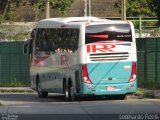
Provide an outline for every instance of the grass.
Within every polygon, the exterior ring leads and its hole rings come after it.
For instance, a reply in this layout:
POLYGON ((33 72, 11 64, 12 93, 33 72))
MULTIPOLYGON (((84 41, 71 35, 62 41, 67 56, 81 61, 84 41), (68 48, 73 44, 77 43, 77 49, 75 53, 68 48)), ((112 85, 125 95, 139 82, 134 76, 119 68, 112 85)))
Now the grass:
POLYGON ((144 89, 142 88, 138 88, 136 94, 134 95, 138 96, 139 99, 146 98, 155 98, 153 91, 144 89))
POLYGON ((21 82, 17 83, 13 82, 14 83, 0 83, 0 87, 30 87, 30 83, 26 82, 21 82))

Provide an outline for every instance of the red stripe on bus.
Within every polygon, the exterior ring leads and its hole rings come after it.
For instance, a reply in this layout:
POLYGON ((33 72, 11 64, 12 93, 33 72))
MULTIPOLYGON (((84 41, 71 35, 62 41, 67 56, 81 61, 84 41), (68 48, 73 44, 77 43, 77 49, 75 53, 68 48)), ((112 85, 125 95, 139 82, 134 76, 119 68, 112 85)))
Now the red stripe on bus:
POLYGON ((88 35, 89 37, 98 38, 108 38, 108 35, 88 35))

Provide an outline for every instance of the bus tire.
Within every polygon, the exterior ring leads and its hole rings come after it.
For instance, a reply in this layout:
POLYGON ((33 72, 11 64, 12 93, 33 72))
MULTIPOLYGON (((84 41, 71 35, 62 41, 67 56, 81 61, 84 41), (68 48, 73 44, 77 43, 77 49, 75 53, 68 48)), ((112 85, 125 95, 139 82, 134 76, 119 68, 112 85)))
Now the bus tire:
POLYGON ((65 96, 65 100, 68 101, 73 101, 74 99, 73 90, 72 86, 71 81, 67 81, 69 82, 65 82, 64 86, 65 96))
POLYGON ((41 98, 47 98, 48 96, 48 92, 44 91, 41 90, 40 83, 41 82, 37 81, 37 89, 38 97, 41 98))

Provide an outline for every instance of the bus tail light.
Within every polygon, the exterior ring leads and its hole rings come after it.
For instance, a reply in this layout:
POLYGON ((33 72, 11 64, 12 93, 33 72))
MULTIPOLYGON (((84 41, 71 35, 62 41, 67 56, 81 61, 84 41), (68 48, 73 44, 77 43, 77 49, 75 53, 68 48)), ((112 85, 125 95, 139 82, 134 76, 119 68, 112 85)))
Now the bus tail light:
POLYGON ((87 66, 88 65, 84 64, 82 66, 82 79, 85 83, 92 84, 93 84, 89 77, 88 73, 87 66))
POLYGON ((133 62, 132 65, 132 69, 130 78, 128 82, 134 82, 132 81, 136 80, 136 62, 133 62))

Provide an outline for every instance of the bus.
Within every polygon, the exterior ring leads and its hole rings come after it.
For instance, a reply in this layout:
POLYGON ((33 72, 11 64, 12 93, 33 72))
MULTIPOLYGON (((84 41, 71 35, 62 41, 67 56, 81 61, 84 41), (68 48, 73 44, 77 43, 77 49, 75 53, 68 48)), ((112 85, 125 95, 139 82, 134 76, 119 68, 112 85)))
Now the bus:
POLYGON ((135 93, 137 89, 136 68, 136 63, 137 59, 136 50, 135 31, 132 23, 128 21, 117 21, 101 19, 96 17, 68 17, 66 18, 52 18, 41 20, 37 23, 31 34, 31 45, 33 49, 29 51, 31 51, 31 68, 30 72, 31 80, 31 87, 37 91, 40 98, 44 98, 48 96, 48 93, 61 93, 65 95, 65 101, 72 101, 77 96, 118 96, 122 99, 125 99, 127 94, 131 94, 135 93))

